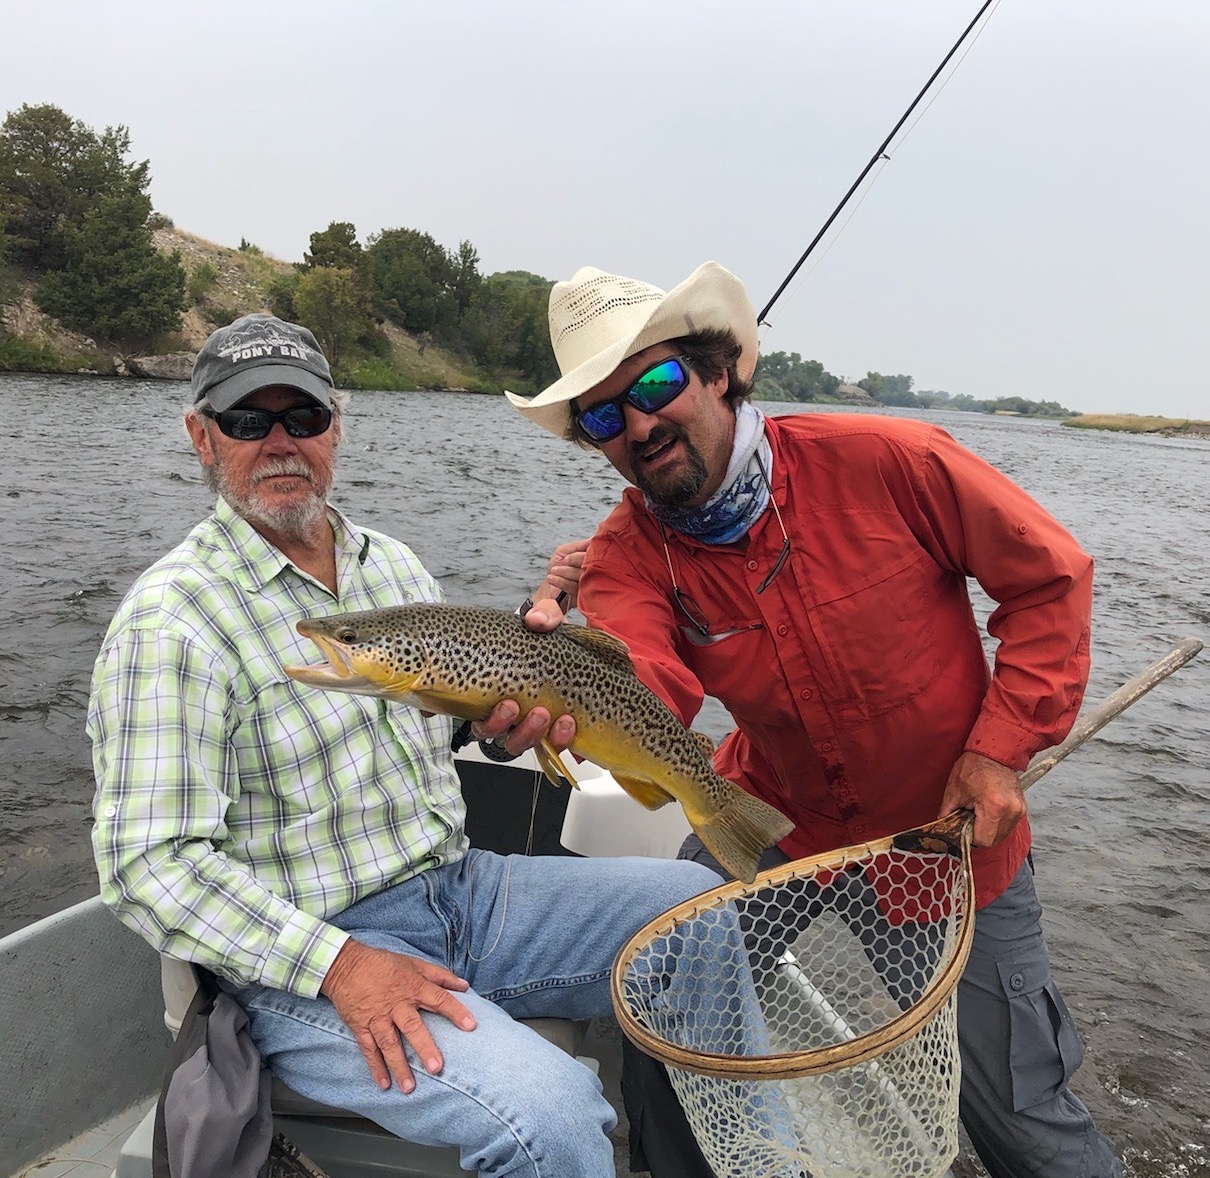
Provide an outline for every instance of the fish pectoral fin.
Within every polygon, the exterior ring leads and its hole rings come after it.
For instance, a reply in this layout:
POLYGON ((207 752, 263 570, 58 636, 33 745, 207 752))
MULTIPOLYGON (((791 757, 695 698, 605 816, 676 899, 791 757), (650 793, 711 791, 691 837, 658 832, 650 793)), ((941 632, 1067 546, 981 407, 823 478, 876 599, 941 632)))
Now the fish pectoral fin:
POLYGON ((736 878, 750 884, 756 877, 760 855, 789 834, 795 824, 774 807, 728 782, 734 792, 724 806, 704 821, 693 823, 694 831, 719 862, 736 878))
POLYGON ((557 787, 567 784, 578 790, 579 785, 575 778, 571 775, 557 750, 548 741, 544 740, 534 747, 534 752, 545 776, 557 787))
POLYGON ((456 692, 444 692, 433 687, 417 687, 413 684, 408 689, 392 692, 391 698, 424 711, 452 716, 460 719, 479 720, 486 719, 495 704, 485 700, 477 700, 456 692))
POLYGON ((623 777, 615 772, 613 776, 618 785, 637 801, 649 810, 656 810, 670 802, 675 800, 673 796, 651 781, 644 779, 623 777))

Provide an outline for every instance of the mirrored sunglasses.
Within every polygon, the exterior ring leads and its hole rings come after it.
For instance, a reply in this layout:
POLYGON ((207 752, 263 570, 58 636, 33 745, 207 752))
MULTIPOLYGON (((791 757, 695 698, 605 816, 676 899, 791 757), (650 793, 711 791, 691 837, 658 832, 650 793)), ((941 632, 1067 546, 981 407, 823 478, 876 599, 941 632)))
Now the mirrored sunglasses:
POLYGON ((298 406, 279 412, 256 408, 234 408, 218 411, 208 407, 201 410, 202 414, 213 419, 223 435, 239 440, 259 440, 267 437, 275 424, 280 423, 288 435, 295 438, 308 438, 320 435, 329 429, 332 419, 331 409, 316 404, 298 406))
POLYGON ((610 440, 620 435, 625 429, 624 405, 628 403, 644 413, 654 413, 671 403, 688 385, 691 373, 688 363, 683 357, 671 357, 660 361, 642 373, 632 385, 619 395, 574 414, 574 421, 590 440, 598 443, 610 440))

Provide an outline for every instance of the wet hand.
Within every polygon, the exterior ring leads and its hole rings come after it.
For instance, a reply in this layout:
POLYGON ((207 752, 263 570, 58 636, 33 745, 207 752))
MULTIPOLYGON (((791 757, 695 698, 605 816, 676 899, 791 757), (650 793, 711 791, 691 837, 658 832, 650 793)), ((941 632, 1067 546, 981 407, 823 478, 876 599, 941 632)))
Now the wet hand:
POLYGON ((975 753, 967 751, 963 753, 951 770, 942 801, 939 818, 959 808, 973 810, 975 814, 973 841, 976 846, 990 847, 1004 841, 1028 810, 1018 773, 1009 767, 975 753))
POLYGON ((468 982, 449 971, 425 960, 367 946, 351 939, 344 943, 319 988, 352 1032, 379 1088, 389 1089, 392 1075, 402 1093, 414 1091, 415 1081, 402 1044, 405 1039, 430 1074, 438 1074, 443 1066, 443 1058, 419 1013, 423 1010, 444 1016, 465 1032, 475 1028, 475 1017, 451 992, 469 990, 468 982))
MULTIPOLYGON (((501 737, 504 748, 514 756, 530 750, 545 739, 560 753, 569 747, 575 736, 575 719, 566 713, 553 721, 548 709, 537 706, 523 716, 516 700, 503 700, 495 706, 487 718, 472 725, 472 735, 479 740, 493 740, 501 737)), ((526 616, 527 624, 530 615, 547 603, 556 612, 558 608, 551 599, 549 603, 537 602, 526 616)))

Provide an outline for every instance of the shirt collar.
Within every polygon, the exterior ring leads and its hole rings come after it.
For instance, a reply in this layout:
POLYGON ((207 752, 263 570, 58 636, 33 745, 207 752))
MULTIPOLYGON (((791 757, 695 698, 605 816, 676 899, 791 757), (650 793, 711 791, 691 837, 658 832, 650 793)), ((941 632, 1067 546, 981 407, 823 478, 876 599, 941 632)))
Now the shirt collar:
MULTIPOLYGON (((286 570, 303 575, 290 560, 255 529, 248 520, 238 514, 226 499, 219 496, 214 513, 215 523, 228 542, 234 579, 248 592, 260 592, 286 570)), ((338 569, 346 555, 358 556, 367 538, 353 529, 347 518, 329 503, 326 514, 333 529, 338 569)))

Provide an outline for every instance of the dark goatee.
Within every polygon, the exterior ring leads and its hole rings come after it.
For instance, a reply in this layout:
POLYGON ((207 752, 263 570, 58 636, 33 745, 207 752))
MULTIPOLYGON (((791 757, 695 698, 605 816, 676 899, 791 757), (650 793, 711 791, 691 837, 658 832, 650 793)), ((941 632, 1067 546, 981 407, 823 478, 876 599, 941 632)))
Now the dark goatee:
POLYGON ((680 432, 670 431, 648 438, 642 447, 631 447, 631 468, 634 474, 636 484, 650 500, 668 507, 682 507, 699 496, 708 479, 708 473, 705 461, 699 450, 680 432), (643 467, 641 451, 649 451, 670 441, 679 441, 684 444, 686 464, 675 473, 658 479, 649 478, 643 467))

